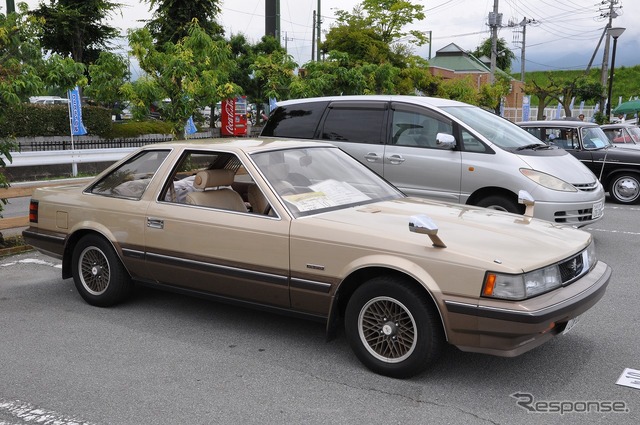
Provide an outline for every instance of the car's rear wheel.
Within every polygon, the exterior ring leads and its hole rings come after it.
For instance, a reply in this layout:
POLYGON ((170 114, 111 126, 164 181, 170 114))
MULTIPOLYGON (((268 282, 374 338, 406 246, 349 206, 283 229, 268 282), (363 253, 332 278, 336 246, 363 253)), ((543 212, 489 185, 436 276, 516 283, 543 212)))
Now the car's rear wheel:
POLYGON ((73 251, 72 264, 72 272, 75 285, 82 298, 91 305, 104 307, 116 304, 124 299, 130 292, 132 285, 132 281, 113 248, 104 238, 96 235, 87 235, 80 240, 73 251))
POLYGON ((608 191, 611 196, 617 203, 626 204, 634 204, 640 202, 640 180, 638 175, 632 174, 621 174, 615 176, 611 181, 608 191))
POLYGON ((503 196, 497 195, 491 195, 480 200, 475 204, 478 206, 501 211, 518 214, 522 214, 523 210, 519 207, 516 201, 503 196))
POLYGON ((425 291, 404 279, 388 276, 381 276, 372 279, 357 289, 349 300, 345 314, 345 331, 350 344, 355 354, 364 365, 376 373, 397 378, 410 377, 423 371, 437 358, 442 348, 444 337, 439 315, 425 291))

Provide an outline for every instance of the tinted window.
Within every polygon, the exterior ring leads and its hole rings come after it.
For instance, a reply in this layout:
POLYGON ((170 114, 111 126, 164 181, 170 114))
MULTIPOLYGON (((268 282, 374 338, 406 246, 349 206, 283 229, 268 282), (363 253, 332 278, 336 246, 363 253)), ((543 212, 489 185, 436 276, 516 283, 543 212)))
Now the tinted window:
POLYGON ((320 138, 324 140, 361 143, 376 144, 382 144, 385 113, 384 104, 381 104, 376 107, 368 107, 334 106, 330 107, 321 133, 320 138))
POLYGON ((328 103, 329 102, 310 102, 278 107, 270 116, 261 133, 262 136, 279 137, 285 137, 309 139, 313 138, 320 119, 328 103))

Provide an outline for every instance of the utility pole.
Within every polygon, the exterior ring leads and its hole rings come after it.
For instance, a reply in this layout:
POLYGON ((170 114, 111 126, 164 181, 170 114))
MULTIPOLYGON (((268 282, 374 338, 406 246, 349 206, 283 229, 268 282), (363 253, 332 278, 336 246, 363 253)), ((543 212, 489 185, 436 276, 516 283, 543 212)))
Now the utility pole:
MULTIPOLYGON (((525 80, 525 67, 526 35, 526 29, 527 25, 539 23, 534 19, 527 19, 526 17, 519 23, 509 21, 509 26, 512 27, 518 26, 522 28, 522 41, 517 40, 517 36, 514 36, 514 44, 521 44, 521 81, 524 82, 525 80)), ((516 30, 517 35, 519 31, 516 30)))
POLYGON ((288 55, 288 41, 292 41, 295 39, 288 37, 288 33, 285 31, 284 39, 285 43, 285 51, 288 55))
POLYGON ((15 1, 13 0, 7 0, 6 3, 6 11, 7 17, 10 13, 14 13, 15 11, 15 1))
POLYGON ((316 47, 316 60, 320 62, 320 55, 321 33, 321 0, 317 0, 317 16, 316 47))
POLYGON ((603 0, 602 4, 609 3, 608 11, 602 13, 601 16, 608 18, 608 22, 605 28, 606 35, 602 65, 601 74, 601 83, 603 87, 603 92, 601 96, 600 107, 600 111, 604 111, 604 105, 607 97, 606 90, 608 79, 608 64, 609 60, 610 38, 608 31, 608 29, 612 27, 612 20, 618 16, 615 7, 618 3, 618 0, 603 0))
POLYGON ((494 0, 493 11, 489 13, 488 19, 489 25, 491 29, 491 53, 490 82, 492 85, 495 81, 496 64, 497 54, 497 47, 498 29, 501 25, 502 21, 502 14, 498 14, 498 6, 499 0, 494 0))
POLYGON ((316 34, 315 36, 316 30, 316 12, 314 9, 313 13, 312 30, 312 44, 311 57, 311 61, 315 61, 315 54, 316 34))

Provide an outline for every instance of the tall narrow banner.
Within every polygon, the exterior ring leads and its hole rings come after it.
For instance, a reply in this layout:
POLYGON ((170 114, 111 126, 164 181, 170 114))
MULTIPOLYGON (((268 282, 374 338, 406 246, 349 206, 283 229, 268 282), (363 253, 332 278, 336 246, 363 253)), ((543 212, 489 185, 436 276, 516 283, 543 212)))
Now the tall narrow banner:
POLYGON ((197 129, 193 120, 193 116, 190 116, 185 126, 184 131, 185 135, 188 135, 193 134, 197 132, 197 129))
POLYGON ((529 95, 524 95, 522 99, 522 121, 529 121, 530 115, 530 100, 531 96, 529 95))
POLYGON ((80 135, 84 135, 88 133, 84 126, 82 120, 82 116, 81 101, 78 87, 77 86, 72 90, 68 90, 69 105, 69 109, 71 126, 71 132, 73 136, 80 135))

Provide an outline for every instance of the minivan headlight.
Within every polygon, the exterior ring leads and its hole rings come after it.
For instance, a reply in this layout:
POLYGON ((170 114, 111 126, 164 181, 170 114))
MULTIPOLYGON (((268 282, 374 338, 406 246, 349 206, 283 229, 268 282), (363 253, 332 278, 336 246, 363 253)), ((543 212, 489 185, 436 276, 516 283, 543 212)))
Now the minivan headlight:
POLYGON ((558 178, 548 174, 538 171, 530 169, 522 168, 521 167, 520 171, 523 175, 538 184, 546 188, 559 191, 568 192, 577 192, 578 190, 572 185, 558 178))

